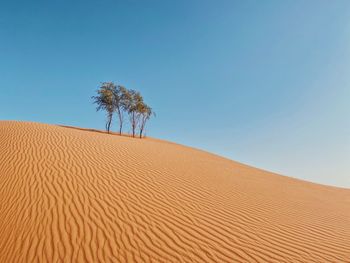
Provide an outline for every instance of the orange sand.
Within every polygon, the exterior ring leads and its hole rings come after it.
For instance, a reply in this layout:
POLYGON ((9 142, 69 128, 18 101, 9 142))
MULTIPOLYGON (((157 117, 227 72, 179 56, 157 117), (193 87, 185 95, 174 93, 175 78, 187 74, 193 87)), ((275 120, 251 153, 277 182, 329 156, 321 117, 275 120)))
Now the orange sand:
POLYGON ((135 139, 96 132, 34 123, 2 121, 0 125, 0 262, 214 262, 350 262, 350 190, 319 185, 282 176, 256 169, 212 154, 175 144, 153 139, 135 139))

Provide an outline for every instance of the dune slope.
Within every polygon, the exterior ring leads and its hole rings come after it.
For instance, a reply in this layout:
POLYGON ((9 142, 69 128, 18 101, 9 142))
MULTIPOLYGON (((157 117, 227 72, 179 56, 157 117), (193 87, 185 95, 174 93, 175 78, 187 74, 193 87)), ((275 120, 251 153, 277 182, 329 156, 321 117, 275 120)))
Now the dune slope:
POLYGON ((350 190, 314 184, 270 173, 234 162, 202 151, 154 139, 136 139, 95 132, 35 123, 2 121, 0 125, 0 262, 317 262, 350 262, 350 190))

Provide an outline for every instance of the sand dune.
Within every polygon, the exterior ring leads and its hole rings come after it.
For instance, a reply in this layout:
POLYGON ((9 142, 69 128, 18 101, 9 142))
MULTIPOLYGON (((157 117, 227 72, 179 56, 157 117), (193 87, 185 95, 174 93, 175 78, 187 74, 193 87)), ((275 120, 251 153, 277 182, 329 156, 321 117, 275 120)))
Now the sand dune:
POLYGON ((319 185, 281 176, 243 165, 212 154, 175 144, 153 139, 136 139, 95 132, 35 123, 2 121, 0 125, 0 262, 350 262, 350 190, 319 185))

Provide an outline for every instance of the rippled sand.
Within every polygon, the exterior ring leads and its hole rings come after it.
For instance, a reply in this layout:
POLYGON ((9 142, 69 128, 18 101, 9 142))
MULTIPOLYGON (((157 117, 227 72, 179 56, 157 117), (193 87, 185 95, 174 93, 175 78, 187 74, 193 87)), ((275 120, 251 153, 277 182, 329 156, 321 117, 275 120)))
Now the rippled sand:
POLYGON ((350 190, 309 183, 263 171, 202 151, 155 139, 135 139, 124 136, 110 135, 100 132, 27 122, 1 121, 0 126, 0 262, 317 262, 350 262, 350 190))

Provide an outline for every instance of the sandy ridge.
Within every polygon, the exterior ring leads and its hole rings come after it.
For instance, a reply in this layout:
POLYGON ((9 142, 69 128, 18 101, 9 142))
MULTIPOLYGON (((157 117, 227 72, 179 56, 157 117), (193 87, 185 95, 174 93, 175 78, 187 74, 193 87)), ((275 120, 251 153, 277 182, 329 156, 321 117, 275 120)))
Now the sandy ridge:
POLYGON ((201 151, 152 139, 141 140, 37 123, 4 121, 0 125, 0 262, 206 262, 350 262, 350 190, 314 184, 277 175, 247 166, 201 151))

